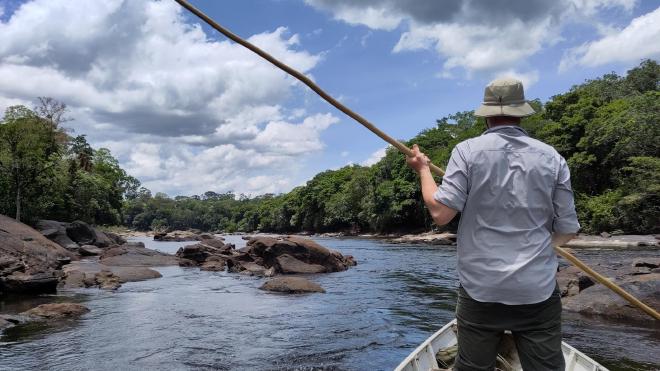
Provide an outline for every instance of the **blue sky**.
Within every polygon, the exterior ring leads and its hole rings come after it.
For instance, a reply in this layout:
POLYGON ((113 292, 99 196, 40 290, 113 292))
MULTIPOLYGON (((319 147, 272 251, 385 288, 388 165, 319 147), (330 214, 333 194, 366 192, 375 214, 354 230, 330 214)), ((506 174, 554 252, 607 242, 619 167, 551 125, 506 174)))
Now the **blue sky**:
MULTIPOLYGON (((200 193, 209 190, 253 194, 288 191, 323 170, 377 159, 385 144, 301 86, 204 26, 193 16, 181 11, 173 1, 121 0, 93 1, 38 0, 27 2, 0 0, 0 110, 12 104, 33 105, 34 97, 48 95, 69 104, 74 134, 86 134, 93 147, 107 146, 127 170, 151 189, 172 195, 200 193)), ((315 0, 253 0, 231 1, 192 0, 193 4, 221 23, 313 77, 319 85, 396 138, 408 139, 447 114, 472 109, 480 102, 484 86, 493 78, 507 75, 521 78, 526 84, 526 97, 546 100, 580 82, 613 71, 622 74, 645 58, 660 58, 660 3, 656 1, 612 0, 509 1, 315 0)))

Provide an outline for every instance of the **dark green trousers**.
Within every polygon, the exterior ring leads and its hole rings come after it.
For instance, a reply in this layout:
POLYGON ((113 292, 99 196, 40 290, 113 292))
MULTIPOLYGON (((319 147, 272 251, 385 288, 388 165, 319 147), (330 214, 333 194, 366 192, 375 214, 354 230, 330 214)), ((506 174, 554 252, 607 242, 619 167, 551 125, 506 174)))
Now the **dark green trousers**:
POLYGON ((561 302, 558 287, 548 299, 539 303, 523 305, 507 305, 499 303, 480 302, 471 298, 460 286, 456 313, 458 328, 458 353, 454 370, 459 371, 492 371, 495 367, 498 345, 505 330, 511 331, 524 371, 564 371, 565 365, 561 347, 561 302))

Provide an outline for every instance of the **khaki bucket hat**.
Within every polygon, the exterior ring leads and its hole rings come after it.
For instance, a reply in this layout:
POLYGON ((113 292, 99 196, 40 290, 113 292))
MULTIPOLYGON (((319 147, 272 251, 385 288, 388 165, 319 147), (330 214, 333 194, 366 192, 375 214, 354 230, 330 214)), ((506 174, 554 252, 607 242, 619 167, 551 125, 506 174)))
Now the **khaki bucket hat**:
POLYGON ((494 80, 486 86, 484 94, 484 100, 479 108, 475 111, 475 115, 482 117, 502 116, 523 117, 531 115, 535 113, 534 109, 529 105, 524 96, 524 91, 522 82, 518 80, 510 78, 502 78, 494 80))

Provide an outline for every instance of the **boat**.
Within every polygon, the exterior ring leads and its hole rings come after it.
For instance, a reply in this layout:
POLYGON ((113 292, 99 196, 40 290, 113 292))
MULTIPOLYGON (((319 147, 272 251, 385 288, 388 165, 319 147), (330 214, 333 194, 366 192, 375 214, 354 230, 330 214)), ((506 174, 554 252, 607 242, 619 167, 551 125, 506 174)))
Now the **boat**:
MULTIPOLYGON (((396 367, 395 371, 434 371, 451 370, 457 353, 456 320, 454 319, 431 336, 420 345, 396 367)), ((583 353, 563 341, 562 348, 566 364, 565 371, 608 371, 607 369, 583 353)), ((506 332, 499 346, 496 370, 507 371, 521 371, 522 368, 511 333, 506 332)))

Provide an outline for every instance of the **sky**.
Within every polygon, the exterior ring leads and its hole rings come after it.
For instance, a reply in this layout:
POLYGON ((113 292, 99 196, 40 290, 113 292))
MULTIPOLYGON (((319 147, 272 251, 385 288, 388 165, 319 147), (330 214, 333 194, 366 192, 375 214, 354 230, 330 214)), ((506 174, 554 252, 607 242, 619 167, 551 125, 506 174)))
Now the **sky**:
MULTIPOLYGON (((68 104, 70 121, 65 123, 73 135, 85 135, 93 148, 108 147, 124 169, 154 193, 163 192, 171 196, 200 194, 208 190, 250 195, 287 192, 322 171, 352 164, 371 165, 384 155, 386 146, 380 139, 327 104, 299 82, 207 27, 172 0, 0 0, 0 113, 12 105, 34 106, 37 97, 48 96, 68 104)), ((509 76, 523 81, 527 98, 545 101, 575 85, 613 71, 621 75, 647 58, 660 59, 660 1, 634 0, 231 0, 191 0, 192 4, 220 23, 313 79, 319 86, 395 138, 408 139, 446 115, 476 108, 482 99, 484 86, 494 78, 509 76)))

